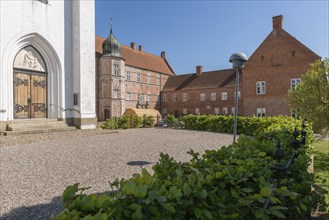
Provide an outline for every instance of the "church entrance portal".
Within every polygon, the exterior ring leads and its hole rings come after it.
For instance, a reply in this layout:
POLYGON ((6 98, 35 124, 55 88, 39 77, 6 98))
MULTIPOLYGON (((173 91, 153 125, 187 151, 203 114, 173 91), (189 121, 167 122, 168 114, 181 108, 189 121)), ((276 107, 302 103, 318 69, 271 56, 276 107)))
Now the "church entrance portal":
POLYGON ((30 46, 28 46, 20 51, 16 56, 14 63, 14 118, 17 119, 40 118, 47 118, 47 72, 45 64, 43 59, 36 49, 30 46))

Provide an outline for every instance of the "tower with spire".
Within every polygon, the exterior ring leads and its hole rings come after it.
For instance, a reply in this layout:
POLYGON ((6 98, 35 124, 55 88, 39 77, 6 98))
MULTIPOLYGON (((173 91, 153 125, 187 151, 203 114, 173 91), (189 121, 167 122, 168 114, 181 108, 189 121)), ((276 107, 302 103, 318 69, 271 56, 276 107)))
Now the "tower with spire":
POLYGON ((102 45, 103 51, 103 55, 108 56, 117 57, 121 57, 120 50, 120 44, 116 39, 113 34, 112 29, 112 23, 113 19, 111 16, 110 21, 110 33, 106 40, 104 41, 102 45))
POLYGON ((110 33, 108 37, 103 41, 102 47, 103 53, 99 60, 98 65, 97 87, 99 88, 96 103, 97 109, 104 109, 104 111, 99 111, 98 114, 101 120, 111 117, 120 116, 124 113, 125 109, 125 77, 125 61, 122 57, 120 52, 121 46, 120 44, 114 36, 112 28, 113 24, 112 25, 113 18, 110 18, 110 33))

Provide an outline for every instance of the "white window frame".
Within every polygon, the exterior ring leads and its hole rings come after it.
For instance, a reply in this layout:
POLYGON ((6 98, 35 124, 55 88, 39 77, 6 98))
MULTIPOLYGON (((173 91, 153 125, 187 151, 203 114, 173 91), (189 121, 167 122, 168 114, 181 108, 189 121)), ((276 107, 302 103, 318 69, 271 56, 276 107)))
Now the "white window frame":
MULTIPOLYGON (((241 93, 242 92, 238 91, 238 99, 241 99, 241 93)), ((234 93, 234 99, 235 97, 235 91, 234 93)))
POLYGON ((182 102, 187 102, 188 98, 188 94, 187 93, 183 93, 182 96, 182 102))
POLYGON ((114 63, 113 66, 113 74, 115 75, 119 75, 120 71, 120 65, 116 63, 114 63))
POLYGON ((200 114, 200 109, 199 108, 195 108, 195 114, 200 114))
POLYGON ((126 92, 126 100, 131 100, 131 92, 126 92))
POLYGON ((234 115, 235 109, 233 106, 231 109, 231 114, 234 115))
POLYGON ((183 108, 183 111, 182 111, 185 116, 187 113, 187 108, 183 108))
POLYGON ((290 80, 290 89, 293 90, 293 88, 301 83, 301 78, 294 78, 290 80))
POLYGON ((200 101, 205 101, 206 97, 205 93, 200 93, 200 101))
POLYGON ((130 71, 126 71, 126 79, 127 81, 131 81, 131 72, 130 71))
POLYGON ((227 92, 221 92, 221 100, 227 100, 228 96, 227 92))
POLYGON ((210 97, 210 101, 216 101, 216 93, 211 93, 210 97))
POLYGON ((266 117, 266 108, 257 108, 256 111, 256 116, 259 117, 266 117))
POLYGON ((173 94, 172 100, 173 102, 177 102, 177 94, 173 94))
POLYGON ((167 94, 163 94, 162 101, 163 102, 167 102, 168 100, 168 95, 167 94))
POLYGON ((137 82, 141 82, 141 74, 139 73, 137 73, 136 80, 137 82))
POLYGON ((266 81, 257 81, 256 84, 256 94, 258 95, 262 95, 266 94, 266 81))
POLYGON ((120 93, 119 89, 114 89, 113 92, 113 98, 119 98, 120 97, 120 93))
POLYGON ((223 114, 226 115, 228 114, 228 107, 223 107, 223 114))
POLYGON ((214 108, 214 114, 217 115, 219 114, 219 108, 214 108))

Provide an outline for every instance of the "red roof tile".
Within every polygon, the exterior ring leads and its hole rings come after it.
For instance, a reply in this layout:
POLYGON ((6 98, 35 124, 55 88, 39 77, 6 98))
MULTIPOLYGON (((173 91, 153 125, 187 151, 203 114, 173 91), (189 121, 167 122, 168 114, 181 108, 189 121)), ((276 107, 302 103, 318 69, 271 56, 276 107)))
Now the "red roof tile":
POLYGON ((226 70, 220 70, 204 72, 198 77, 195 73, 189 74, 173 76, 170 76, 166 82, 165 86, 163 87, 162 91, 168 91, 181 90, 209 88, 216 88, 228 86, 235 86, 235 69, 228 69, 226 70))
MULTIPOLYGON (((130 47, 123 45, 121 45, 121 55, 125 60, 125 65, 148 70, 149 70, 160 73, 163 73, 169 75, 175 75, 174 71, 172 69, 166 59, 146 52, 135 49, 135 50, 130 47)), ((96 36, 96 52, 102 54, 103 50, 102 49, 102 44, 105 39, 98 36, 96 36)))

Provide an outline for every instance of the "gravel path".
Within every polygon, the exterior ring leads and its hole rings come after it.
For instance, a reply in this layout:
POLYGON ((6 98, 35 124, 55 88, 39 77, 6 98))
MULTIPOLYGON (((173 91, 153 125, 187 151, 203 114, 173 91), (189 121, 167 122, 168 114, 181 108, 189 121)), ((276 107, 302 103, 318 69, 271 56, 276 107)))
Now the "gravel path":
POLYGON ((148 162, 144 167, 151 171, 152 165, 158 161, 160 152, 165 152, 180 161, 186 161, 191 158, 185 153, 190 149, 203 153, 205 149, 217 149, 224 145, 229 145, 232 141, 232 135, 214 133, 180 130, 151 128, 149 129, 137 129, 121 130, 117 132, 112 132, 101 130, 80 130, 61 133, 38 134, 13 137, 0 136, 0 188, 0 219, 49 219, 51 215, 56 214, 61 211, 61 201, 60 197, 66 186, 79 182, 82 187, 93 186, 87 193, 109 191, 108 181, 112 181, 116 178, 129 178, 132 174, 140 171, 139 161, 148 162))

